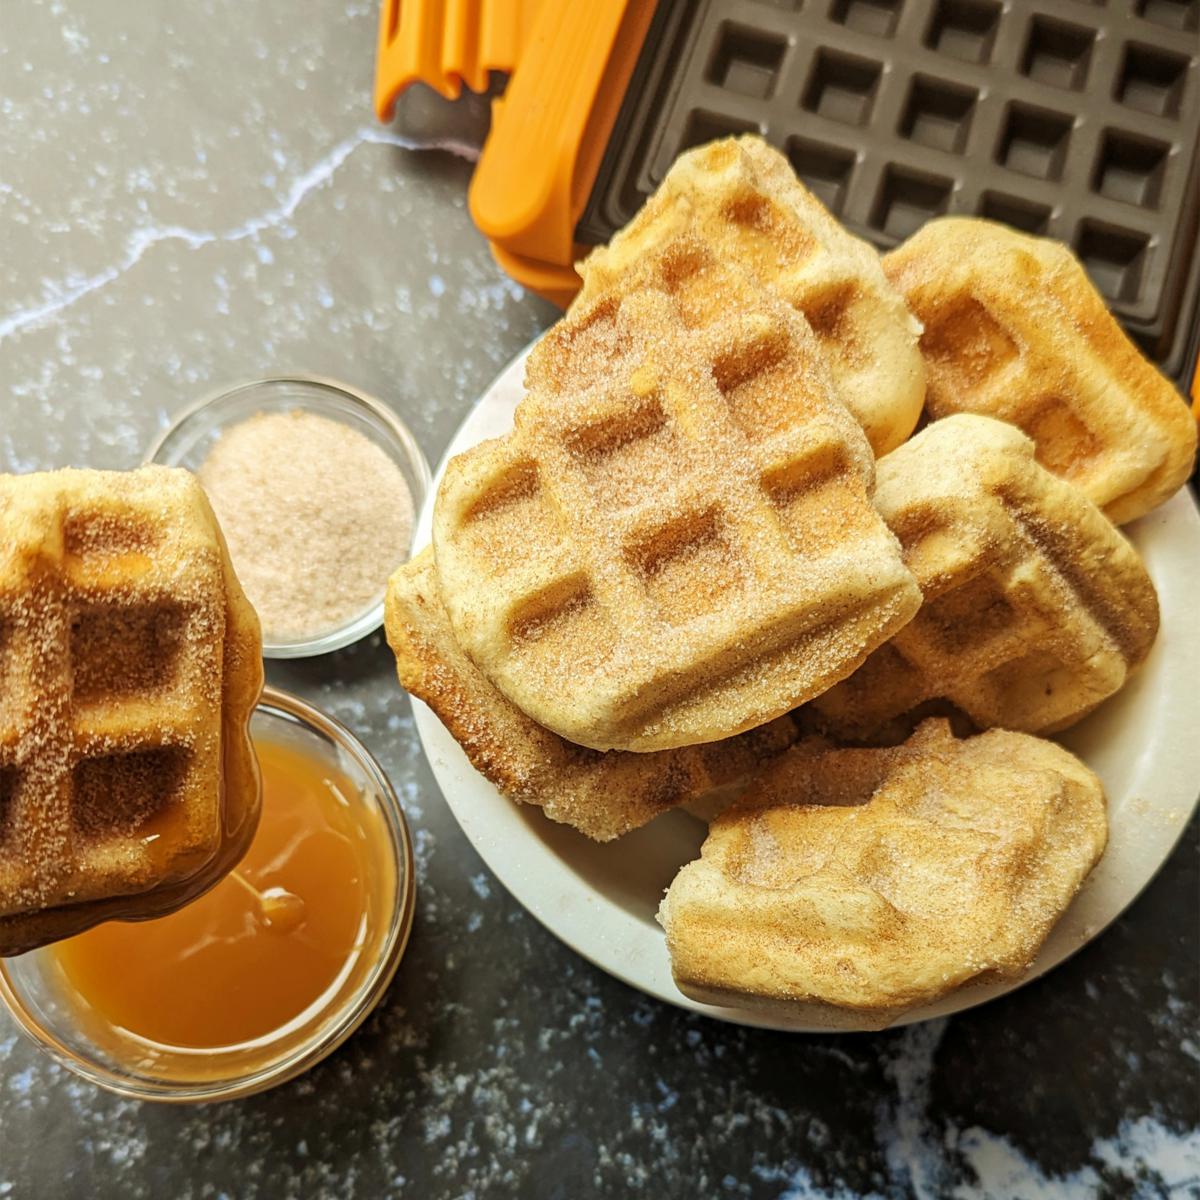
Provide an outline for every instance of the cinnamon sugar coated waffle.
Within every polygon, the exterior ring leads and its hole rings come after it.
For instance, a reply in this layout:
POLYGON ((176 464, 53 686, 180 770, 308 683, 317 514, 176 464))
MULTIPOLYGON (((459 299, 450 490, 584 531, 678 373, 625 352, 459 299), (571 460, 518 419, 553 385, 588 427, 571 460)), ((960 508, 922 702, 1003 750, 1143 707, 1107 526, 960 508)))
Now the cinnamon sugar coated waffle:
POLYGON ((258 822, 258 779, 246 725, 263 683, 258 623, 235 578, 217 525, 199 484, 186 471, 147 466, 129 473, 72 470, 0 478, 0 954, 11 954, 76 933, 110 916, 155 916, 191 900, 237 862, 258 822))
POLYGON ((884 454, 909 436, 920 414, 925 388, 924 366, 916 345, 919 326, 883 273, 878 254, 868 244, 848 233, 798 180, 786 158, 755 135, 717 141, 680 155, 655 193, 625 228, 578 265, 584 284, 576 304, 586 304, 614 286, 647 255, 684 231, 701 238, 717 255, 743 266, 806 318, 818 337, 840 398, 861 423, 876 454, 884 454))
POLYGON ((1114 522, 1125 523, 1147 513, 1174 493, 1190 475, 1196 450, 1196 420, 1170 382, 1141 355, 1118 325, 1073 254, 1060 242, 1029 236, 990 222, 968 218, 942 218, 931 222, 884 259, 884 270, 925 327, 920 343, 928 371, 927 409, 934 419, 963 411, 1010 420, 1033 438, 1040 462, 1080 487, 1114 522))
POLYGON ((607 841, 639 827, 669 808, 717 793, 732 794, 751 774, 796 741, 796 724, 789 715, 728 740, 644 754, 617 751, 601 752, 574 745, 531 720, 493 687, 458 646, 441 601, 432 550, 427 549, 395 572, 389 584, 386 608, 386 635, 397 660, 400 684, 428 704, 459 743, 475 768, 511 800, 540 807, 551 819, 570 825, 596 841, 607 841))
POLYGON ((920 593, 869 498, 873 463, 861 431, 833 396, 806 324, 692 239, 682 239, 652 258, 646 286, 613 291, 572 312, 554 344, 565 360, 529 372, 529 391, 516 410, 514 431, 451 459, 437 496, 433 534, 440 587, 456 638, 484 674, 523 712, 572 742, 598 749, 657 750, 726 738, 779 716, 844 677, 916 611, 920 593))
POLYGON ((998 730, 957 742, 942 721, 929 721, 902 746, 891 749, 832 749, 818 739, 804 740, 769 767, 743 798, 713 823, 701 855, 674 879, 660 908, 676 984, 702 1002, 810 1015, 815 1022, 878 1027, 969 982, 1018 977, 1031 965, 1046 937, 1104 851, 1107 835, 1104 794, 1098 778, 1064 748, 1031 736, 998 730))
POLYGON ((1037 464, 1032 441, 1011 424, 965 413, 936 422, 878 463, 877 506, 899 539, 926 599, 918 615, 848 679, 819 698, 813 706, 835 736, 864 740, 879 737, 891 722, 930 700, 950 700, 979 726, 1038 732, 1065 729, 1118 690, 1147 654, 1158 631, 1159 615, 1155 588, 1133 547, 1082 492, 1037 464))

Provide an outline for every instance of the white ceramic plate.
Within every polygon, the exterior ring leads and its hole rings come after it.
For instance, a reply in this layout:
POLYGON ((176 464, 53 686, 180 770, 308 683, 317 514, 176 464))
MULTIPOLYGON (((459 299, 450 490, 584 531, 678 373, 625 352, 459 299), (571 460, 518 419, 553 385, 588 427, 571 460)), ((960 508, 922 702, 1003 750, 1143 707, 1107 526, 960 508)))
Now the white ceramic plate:
MULTIPOLYGON (((1111 832, 1107 853, 1049 939, 1026 981, 1049 970, 1091 939, 1128 906, 1165 861, 1186 825, 1200 790, 1200 628, 1196 598, 1200 593, 1200 513, 1186 489, 1154 513, 1126 529, 1158 586, 1163 627, 1147 662, 1125 689, 1061 739, 1100 775, 1108 795, 1111 832)), ((460 826, 487 864, 512 895, 559 939, 605 971, 651 996, 722 1020, 780 1029, 818 1031, 803 1021, 703 1005, 681 994, 673 984, 664 937, 654 918, 663 892, 683 864, 697 857, 706 829, 682 810, 664 814, 644 828, 603 846, 529 808, 508 801, 470 765, 463 752, 427 706, 413 699, 418 732, 439 785, 460 826)), ((507 431, 521 393, 524 352, 502 372, 458 431, 445 458, 507 431)), ((899 1023, 911 1023, 969 1008, 1019 986, 1009 983, 962 988, 938 1003, 908 1012, 899 1023)), ((416 533, 417 548, 429 542, 432 502, 446 462, 440 464, 416 533)))

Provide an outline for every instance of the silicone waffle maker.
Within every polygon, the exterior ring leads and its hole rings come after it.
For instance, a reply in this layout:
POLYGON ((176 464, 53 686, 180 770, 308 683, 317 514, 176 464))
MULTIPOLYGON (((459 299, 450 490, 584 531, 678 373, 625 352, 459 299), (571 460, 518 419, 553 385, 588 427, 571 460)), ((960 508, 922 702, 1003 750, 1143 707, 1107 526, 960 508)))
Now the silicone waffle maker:
POLYGON ((1200 344, 1200 256, 1196 248, 1200 201, 1200 0, 801 0, 441 0, 384 0, 375 99, 380 119, 389 120, 399 91, 419 79, 452 98, 462 85, 484 91, 491 69, 511 72, 471 185, 471 213, 504 268, 521 283, 564 305, 579 285, 572 264, 629 220, 681 150, 726 134, 756 131, 786 152, 801 178, 851 230, 886 250, 939 213, 975 213, 1071 244, 1115 313, 1149 356, 1183 386, 1191 381, 1200 344))

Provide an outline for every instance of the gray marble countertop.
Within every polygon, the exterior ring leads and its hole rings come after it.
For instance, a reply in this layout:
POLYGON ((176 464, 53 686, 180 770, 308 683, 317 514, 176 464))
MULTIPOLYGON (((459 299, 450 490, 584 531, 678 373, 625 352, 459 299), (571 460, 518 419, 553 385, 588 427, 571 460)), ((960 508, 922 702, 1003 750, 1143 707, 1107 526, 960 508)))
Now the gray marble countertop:
MULTIPOLYGON (((578 959, 507 898, 457 829, 425 764, 387 647, 378 636, 333 657, 269 670, 271 681, 307 696, 349 724, 377 754, 402 795, 416 838, 419 879, 416 931, 396 981, 378 1011, 343 1049, 299 1081, 245 1102, 189 1110, 140 1105, 97 1092, 40 1057, 0 1015, 0 1197, 563 1197, 647 1195, 845 1200, 849 1197, 1179 1197, 1200 1195, 1200 845, 1196 823, 1158 878, 1115 926, 1048 977, 977 1010, 943 1021, 873 1036, 793 1037, 728 1027, 651 1002, 578 959)), ((300 369, 343 379, 393 404, 435 462, 464 414, 503 364, 555 315, 499 272, 466 213, 465 193, 487 109, 476 97, 449 106, 418 89, 405 98, 391 130, 375 125, 369 106, 378 0, 303 5, 166 0, 1 0, 0 34, 0 469, 24 471, 70 464, 130 467, 173 411, 209 389, 241 378, 300 369)))

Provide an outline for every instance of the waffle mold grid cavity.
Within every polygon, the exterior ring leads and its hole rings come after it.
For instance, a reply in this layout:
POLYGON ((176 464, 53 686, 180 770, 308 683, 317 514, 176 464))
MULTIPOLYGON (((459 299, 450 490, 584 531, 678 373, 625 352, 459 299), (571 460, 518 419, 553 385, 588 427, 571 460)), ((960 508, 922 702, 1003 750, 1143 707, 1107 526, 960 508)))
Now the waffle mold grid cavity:
POLYGON ((585 243, 602 242, 631 218, 683 149, 730 133, 757 132, 786 152, 798 174, 849 229, 887 250, 932 217, 946 213, 974 214, 1062 240, 1075 250, 1121 322, 1167 373, 1181 380, 1196 358, 1200 262, 1195 246, 1200 202, 1200 0, 763 0, 662 0, 576 235, 585 243))

